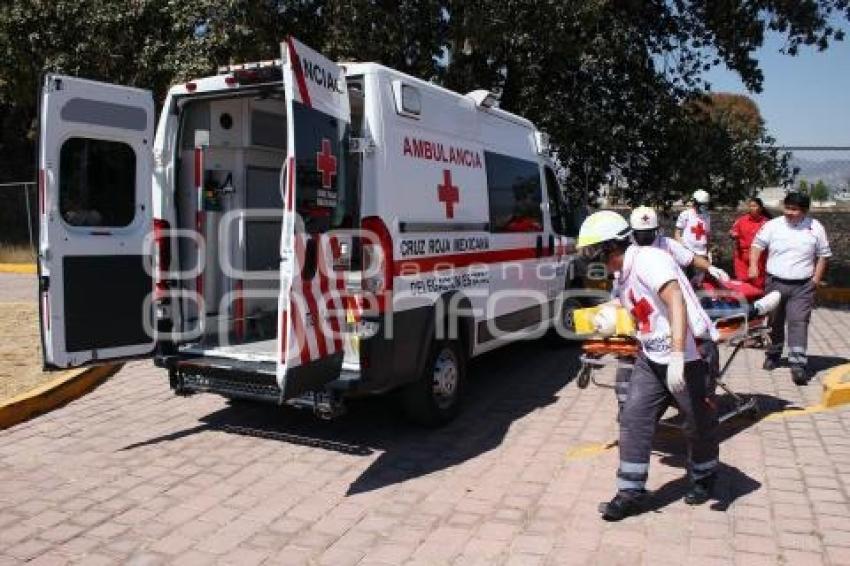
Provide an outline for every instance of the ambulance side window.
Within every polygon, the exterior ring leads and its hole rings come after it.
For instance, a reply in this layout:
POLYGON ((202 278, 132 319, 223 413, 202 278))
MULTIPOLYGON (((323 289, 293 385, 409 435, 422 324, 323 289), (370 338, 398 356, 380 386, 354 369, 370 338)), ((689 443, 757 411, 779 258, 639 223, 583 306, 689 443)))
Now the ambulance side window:
POLYGON ((485 155, 491 232, 540 232, 543 228, 543 217, 541 207, 542 200, 539 167, 537 163, 486 151, 485 155))
POLYGON ((60 149, 59 200, 61 216, 66 223, 72 226, 126 227, 131 223, 135 215, 136 156, 132 147, 127 143, 77 137, 72 137, 65 141, 60 149))

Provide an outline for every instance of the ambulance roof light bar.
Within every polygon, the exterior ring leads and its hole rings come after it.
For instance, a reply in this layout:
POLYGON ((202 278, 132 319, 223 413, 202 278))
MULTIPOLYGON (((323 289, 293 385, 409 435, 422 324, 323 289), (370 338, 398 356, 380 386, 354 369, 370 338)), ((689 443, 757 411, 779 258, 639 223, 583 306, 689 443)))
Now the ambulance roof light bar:
POLYGON ((281 67, 282 63, 281 59, 276 59, 272 60, 267 60, 256 62, 252 62, 240 64, 232 64, 218 67, 218 73, 219 75, 232 73, 236 71, 251 70, 256 70, 261 68, 274 67, 281 67))

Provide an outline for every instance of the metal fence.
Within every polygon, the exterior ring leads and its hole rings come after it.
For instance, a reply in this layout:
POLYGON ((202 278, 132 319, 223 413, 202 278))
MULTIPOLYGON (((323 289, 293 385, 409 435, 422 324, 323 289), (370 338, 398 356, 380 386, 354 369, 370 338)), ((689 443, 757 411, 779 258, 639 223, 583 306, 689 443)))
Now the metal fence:
POLYGON ((38 203, 36 182, 11 182, 9 183, 0 183, 0 247, 7 247, 16 248, 28 246, 34 256, 36 250, 37 228, 37 212, 38 203))

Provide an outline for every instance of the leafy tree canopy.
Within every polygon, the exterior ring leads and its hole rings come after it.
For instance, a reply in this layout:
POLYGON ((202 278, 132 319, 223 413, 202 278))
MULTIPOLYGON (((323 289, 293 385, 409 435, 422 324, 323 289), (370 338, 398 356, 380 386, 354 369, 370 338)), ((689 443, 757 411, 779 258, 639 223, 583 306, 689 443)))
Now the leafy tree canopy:
POLYGON ((170 83, 212 73, 219 64, 277 57, 279 40, 289 33, 338 60, 374 60, 463 92, 484 87, 501 94, 501 107, 528 117, 549 133, 572 192, 592 192, 615 175, 624 181, 626 200, 668 204, 699 187, 712 189, 721 200, 733 202, 760 184, 787 179, 791 172, 766 135, 756 109, 740 98, 707 98, 704 72, 721 63, 738 72, 749 89, 760 92, 764 78, 755 55, 768 32, 783 34, 786 54, 795 55, 804 45, 823 50, 844 34, 837 24, 850 20, 850 0, 398 0, 184 0, 13 0, 0 5, 0 117, 3 123, 0 152, 11 159, 0 160, 0 177, 32 179, 33 131, 39 75, 49 70, 153 89, 160 100, 170 83))

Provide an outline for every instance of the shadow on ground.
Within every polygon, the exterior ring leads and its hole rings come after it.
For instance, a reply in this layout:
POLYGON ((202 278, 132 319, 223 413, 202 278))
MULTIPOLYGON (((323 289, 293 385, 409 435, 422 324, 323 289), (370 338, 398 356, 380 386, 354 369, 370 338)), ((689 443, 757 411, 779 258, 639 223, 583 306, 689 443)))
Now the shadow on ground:
POLYGON ((574 346, 556 347, 544 340, 533 342, 516 343, 475 359, 471 365, 464 407, 460 416, 447 426, 434 430, 416 427, 408 423, 399 409, 400 404, 392 394, 350 402, 348 414, 332 421, 320 421, 309 412, 252 403, 234 403, 202 418, 199 426, 129 445, 124 450, 175 440, 208 430, 216 430, 365 456, 381 451, 380 455, 350 486, 348 494, 367 492, 450 467, 474 458, 499 446, 513 422, 538 409, 555 403, 557 393, 578 374, 578 349, 574 346))
MULTIPOLYGON (((716 511, 725 511, 739 498, 747 495, 760 488, 762 484, 737 468, 721 462, 718 471, 718 480, 714 487, 712 501, 709 508, 716 511)), ((685 475, 667 483, 653 492, 649 511, 657 512, 669 505, 684 498, 689 486, 689 480, 685 475)))
MULTIPOLYGON (((688 480, 685 473, 686 465, 687 443, 681 432, 671 426, 661 426, 653 441, 653 451, 661 456, 661 464, 683 469, 682 477, 669 482, 653 493, 652 510, 657 511, 670 504, 683 498, 688 488, 688 480)), ((724 512, 739 498, 755 491, 761 487, 761 483, 735 467, 722 462, 718 471, 718 482, 715 486, 711 509, 724 512)), ((721 460, 723 442, 751 427, 770 414, 793 408, 787 400, 766 394, 748 394, 744 397, 754 399, 758 408, 758 414, 747 413, 735 416, 724 422, 718 427, 718 439, 721 445, 721 460)), ((734 407, 734 399, 729 395, 718 396, 720 414, 734 407)), ((677 418, 662 421, 668 425, 676 425, 677 418)))

